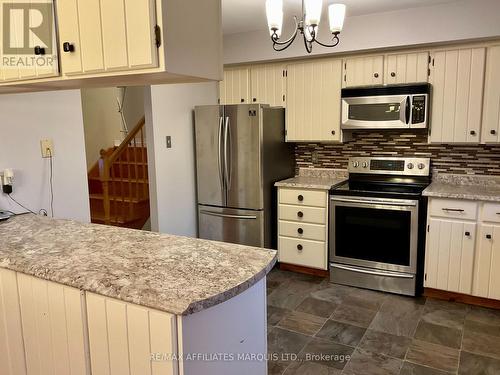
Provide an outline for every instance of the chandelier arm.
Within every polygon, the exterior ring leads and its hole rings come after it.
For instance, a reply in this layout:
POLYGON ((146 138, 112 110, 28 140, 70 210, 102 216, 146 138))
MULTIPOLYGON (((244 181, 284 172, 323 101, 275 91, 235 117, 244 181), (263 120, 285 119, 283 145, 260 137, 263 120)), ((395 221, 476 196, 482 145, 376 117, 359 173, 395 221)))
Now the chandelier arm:
POLYGON ((307 39, 305 35, 306 34, 303 34, 304 44, 305 48, 307 52, 307 53, 311 53, 312 51, 312 40, 310 43, 307 39))
POLYGON ((334 47, 338 45, 340 41, 338 37, 338 33, 335 33, 335 35, 333 39, 333 44, 325 44, 321 42, 316 39, 314 39, 315 42, 320 45, 324 47, 334 47))
POLYGON ((295 30, 291 37, 284 41, 279 41, 279 38, 276 31, 275 30, 271 36, 271 40, 272 40, 274 44, 279 45, 285 45, 289 44, 294 41, 298 33, 299 29, 299 24, 296 16, 294 16, 295 26, 295 30))
POLYGON ((297 33, 295 33, 293 37, 286 42, 288 43, 283 42, 279 43, 275 43, 273 40, 273 49, 278 52, 280 52, 288 48, 294 41, 297 35, 297 33), (276 47, 278 46, 282 45, 281 46, 283 47, 276 47))

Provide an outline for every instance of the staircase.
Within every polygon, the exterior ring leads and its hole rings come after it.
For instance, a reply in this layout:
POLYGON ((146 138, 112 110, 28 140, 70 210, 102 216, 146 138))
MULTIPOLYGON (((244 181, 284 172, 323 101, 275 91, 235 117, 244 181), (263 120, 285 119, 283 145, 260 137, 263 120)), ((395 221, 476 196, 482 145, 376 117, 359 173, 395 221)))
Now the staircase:
POLYGON ((101 150, 101 157, 89 172, 88 177, 90 199, 91 219, 92 223, 96 223, 130 228, 142 229, 150 216, 147 152, 145 140, 145 121, 144 116, 118 147, 114 147, 107 150, 101 150))

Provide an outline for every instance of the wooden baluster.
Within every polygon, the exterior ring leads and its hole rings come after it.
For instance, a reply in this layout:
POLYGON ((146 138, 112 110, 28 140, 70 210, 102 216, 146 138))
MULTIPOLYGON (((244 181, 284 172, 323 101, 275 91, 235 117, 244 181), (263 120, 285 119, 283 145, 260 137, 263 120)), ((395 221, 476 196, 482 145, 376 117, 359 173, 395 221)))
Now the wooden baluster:
POLYGON ((107 155, 104 160, 103 175, 102 180, 103 197, 104 219, 104 224, 109 225, 110 223, 110 213, 111 209, 109 195, 110 186, 109 177, 109 160, 107 155))
POLYGON ((122 157, 121 155, 118 159, 119 171, 120 177, 119 175, 120 181, 120 196, 115 198, 118 200, 120 197, 121 202, 120 207, 120 216, 123 222, 124 220, 125 222, 124 214, 123 209, 124 211, 124 198, 125 194, 124 185, 124 180, 122 164, 122 157))

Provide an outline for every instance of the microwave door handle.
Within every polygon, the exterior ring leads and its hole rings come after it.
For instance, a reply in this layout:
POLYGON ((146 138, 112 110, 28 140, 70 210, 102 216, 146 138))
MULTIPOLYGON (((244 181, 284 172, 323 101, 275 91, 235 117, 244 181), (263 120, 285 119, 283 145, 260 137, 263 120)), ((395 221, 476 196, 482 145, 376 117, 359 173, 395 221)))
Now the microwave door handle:
POLYGON ((406 124, 409 125, 410 121, 411 107, 411 100, 410 96, 407 96, 406 98, 405 115, 406 124))

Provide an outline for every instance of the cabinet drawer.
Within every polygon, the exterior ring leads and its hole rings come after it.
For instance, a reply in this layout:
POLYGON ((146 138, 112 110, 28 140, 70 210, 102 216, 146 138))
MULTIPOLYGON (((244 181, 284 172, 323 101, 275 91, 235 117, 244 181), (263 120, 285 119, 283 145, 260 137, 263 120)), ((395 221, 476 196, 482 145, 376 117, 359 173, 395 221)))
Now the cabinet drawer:
POLYGON ((280 203, 285 204, 310 206, 323 207, 327 206, 327 191, 307 190, 296 189, 280 188, 280 203))
POLYGON ((326 224, 326 208, 308 207, 304 207, 291 205, 287 205, 279 204, 279 220, 293 221, 310 223, 317 224, 326 224))
POLYGON ((327 251, 325 242, 313 241, 301 239, 296 239, 281 237, 279 237, 279 242, 278 246, 279 252, 279 262, 287 263, 321 269, 327 269, 327 251))
POLYGON ((484 203, 482 211, 481 219, 482 221, 493 222, 500 222, 500 204, 490 203, 484 203))
POLYGON ((443 199, 430 199, 430 209, 429 211, 431 216, 434 216, 450 218, 463 219, 476 220, 477 216, 478 205, 477 202, 463 200, 443 199))
POLYGON ((322 241, 326 241, 326 225, 310 224, 295 222, 279 221, 279 235, 284 236, 298 238, 302 238, 311 240, 322 241))

